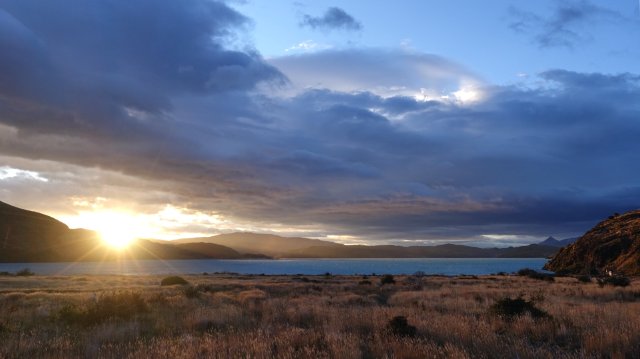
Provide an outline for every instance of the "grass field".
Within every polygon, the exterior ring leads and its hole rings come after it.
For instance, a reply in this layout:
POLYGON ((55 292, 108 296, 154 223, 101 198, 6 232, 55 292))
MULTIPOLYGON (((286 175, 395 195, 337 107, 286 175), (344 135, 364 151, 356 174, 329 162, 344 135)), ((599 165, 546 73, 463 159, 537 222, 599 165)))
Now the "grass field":
POLYGON ((516 276, 449 277, 425 276, 394 276, 395 283, 381 285, 382 276, 285 276, 199 275, 186 277, 187 285, 159 285, 164 276, 59 276, 0 276, 0 357, 175 358, 441 358, 635 358, 640 357, 640 279, 623 288, 584 283, 570 277, 556 278, 553 282, 516 276), (519 316, 517 304, 529 305, 519 316))

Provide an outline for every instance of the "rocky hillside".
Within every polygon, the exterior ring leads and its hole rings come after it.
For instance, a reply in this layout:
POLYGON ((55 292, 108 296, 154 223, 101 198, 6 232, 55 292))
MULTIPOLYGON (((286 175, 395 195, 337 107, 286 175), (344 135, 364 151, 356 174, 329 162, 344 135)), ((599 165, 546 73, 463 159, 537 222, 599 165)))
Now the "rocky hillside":
POLYGON ((617 215, 599 223, 574 243, 560 250, 544 268, 556 272, 563 272, 581 274, 601 273, 609 270, 628 275, 640 275, 640 210, 635 210, 621 215, 617 215))

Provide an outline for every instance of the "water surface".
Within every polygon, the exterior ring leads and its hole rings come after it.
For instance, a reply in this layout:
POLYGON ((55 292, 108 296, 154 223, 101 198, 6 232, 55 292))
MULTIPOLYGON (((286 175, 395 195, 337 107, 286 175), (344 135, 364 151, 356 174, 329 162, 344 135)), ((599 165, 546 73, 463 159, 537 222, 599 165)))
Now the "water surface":
POLYGON ((98 275, 115 274, 134 275, 157 274, 192 274, 226 272, 245 274, 289 275, 297 274, 314 275, 327 273, 348 275, 359 274, 412 274, 419 271, 428 274, 457 275, 482 275, 503 272, 511 273, 523 268, 541 270, 547 259, 543 258, 471 258, 418 258, 414 259, 297 259, 263 260, 137 260, 106 262, 52 263, 0 263, 0 271, 15 272, 26 267, 40 275, 98 275))

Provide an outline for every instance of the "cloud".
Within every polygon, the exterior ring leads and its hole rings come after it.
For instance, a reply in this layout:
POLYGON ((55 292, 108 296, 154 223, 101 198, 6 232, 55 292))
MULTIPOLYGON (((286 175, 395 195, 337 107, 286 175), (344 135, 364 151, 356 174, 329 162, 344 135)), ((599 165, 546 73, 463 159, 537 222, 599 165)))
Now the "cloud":
POLYGON ((316 42, 312 40, 306 40, 287 48, 283 51, 288 52, 312 52, 329 49, 333 46, 330 45, 322 44, 316 42))
POLYGON ((423 99, 440 98, 460 89, 463 84, 479 84, 483 82, 477 75, 454 62, 436 55, 401 50, 369 49, 337 49, 307 54, 293 55, 270 59, 270 63, 280 69, 289 79, 293 87, 284 90, 300 92, 310 88, 325 88, 342 92, 366 91, 387 97, 396 95, 421 97, 423 99))
MULTIPOLYGON (((636 74, 579 73, 556 68, 537 75, 536 87, 498 86, 487 84, 469 70, 444 57, 401 50, 362 49, 332 50, 265 60, 252 49, 230 49, 229 40, 242 30, 246 19, 222 3, 207 1, 139 1, 127 6, 96 1, 77 1, 72 13, 55 2, 2 1, 0 53, 17 55, 0 57, 0 163, 10 168, 37 174, 49 182, 3 180, 0 197, 14 204, 62 213, 79 211, 73 203, 100 197, 115 205, 152 216, 171 206, 183 213, 212 215, 229 228, 340 236, 352 240, 481 241, 502 235, 523 238, 579 235, 602 217, 636 207, 640 200, 638 163, 640 159, 639 80, 636 74), (482 93, 480 100, 464 102, 448 98, 461 90, 482 93)), ((202 225, 174 225, 199 233, 213 227, 204 219, 202 225)))
POLYGON ((0 181, 4 181, 12 179, 22 179, 33 180, 37 181, 48 182, 48 178, 42 177, 39 173, 32 171, 28 171, 10 167, 8 166, 0 166, 0 181))
POLYGON ((587 27, 603 21, 625 21, 624 17, 619 13, 591 3, 585 0, 560 1, 549 16, 544 16, 512 7, 508 10, 512 19, 509 26, 514 32, 534 35, 533 40, 540 48, 563 47, 571 48, 582 42, 589 40, 591 36, 587 27))
POLYGON ((362 24, 342 9, 337 7, 329 7, 322 16, 316 17, 305 14, 300 24, 302 26, 307 26, 313 29, 328 30, 360 31, 362 28, 362 24))
POLYGON ((9 124, 21 123, 20 130, 27 131, 27 125, 50 132, 61 131, 120 131, 133 134, 141 130, 121 131, 129 126, 138 127, 143 116, 131 116, 135 114, 157 115, 172 109, 172 96, 203 95, 222 92, 250 90, 262 81, 284 81, 278 71, 264 62, 256 52, 243 52, 224 48, 224 39, 246 22, 244 17, 222 3, 202 0, 190 0, 182 2, 141 0, 129 3, 112 4, 101 1, 74 1, 40 4, 34 1, 9 1, 2 1, 0 13, 0 44, 3 53, 12 55, 2 57, 0 80, 5 121, 9 124))

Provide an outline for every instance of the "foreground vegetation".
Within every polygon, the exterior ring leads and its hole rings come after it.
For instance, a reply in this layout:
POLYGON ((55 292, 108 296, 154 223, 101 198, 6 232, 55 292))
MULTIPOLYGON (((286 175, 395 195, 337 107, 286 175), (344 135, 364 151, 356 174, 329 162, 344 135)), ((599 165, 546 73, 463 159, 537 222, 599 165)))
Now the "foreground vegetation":
POLYGON ((582 358, 586 357, 631 358, 640 356, 640 281, 636 280, 626 287, 602 286, 582 278, 563 277, 550 281, 523 276, 444 277, 422 276, 367 277, 357 276, 261 276, 215 275, 184 276, 185 281, 157 276, 54 276, 36 276, 0 277, 0 358, 37 357, 191 358, 195 357, 294 358, 439 358, 582 358))

